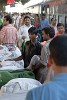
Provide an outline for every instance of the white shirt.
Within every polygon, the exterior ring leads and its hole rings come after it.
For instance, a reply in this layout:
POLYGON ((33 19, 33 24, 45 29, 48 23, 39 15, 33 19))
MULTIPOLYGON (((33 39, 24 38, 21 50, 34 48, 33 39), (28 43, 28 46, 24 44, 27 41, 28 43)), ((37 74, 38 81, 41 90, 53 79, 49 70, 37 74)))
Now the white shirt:
POLYGON ((57 31, 58 33, 57 26, 54 27, 55 33, 56 35, 57 31))
POLYGON ((25 37, 25 42, 29 40, 29 38, 28 31, 31 26, 32 28, 32 25, 29 26, 29 27, 25 25, 24 25, 20 27, 18 33, 20 40, 24 35, 25 37))
POLYGON ((58 33, 57 26, 50 25, 54 28, 55 32, 56 35, 57 31, 58 33))

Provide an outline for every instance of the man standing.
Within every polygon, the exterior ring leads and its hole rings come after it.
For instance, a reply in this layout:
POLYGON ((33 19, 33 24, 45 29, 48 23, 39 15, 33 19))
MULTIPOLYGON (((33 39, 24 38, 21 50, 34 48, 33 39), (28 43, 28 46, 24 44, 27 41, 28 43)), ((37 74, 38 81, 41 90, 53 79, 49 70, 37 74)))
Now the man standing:
POLYGON ((54 29, 55 30, 55 34, 58 32, 57 27, 56 23, 57 24, 56 22, 58 21, 54 18, 51 18, 51 25, 54 29))
POLYGON ((42 14, 42 19, 40 23, 40 30, 41 30, 45 27, 49 25, 49 22, 47 18, 46 19, 46 14, 42 14))
POLYGON ((41 52, 41 56, 40 57, 36 55, 33 56, 29 65, 28 68, 33 70, 35 74, 37 80, 38 80, 42 83, 43 83, 46 77, 47 71, 48 57, 50 53, 49 50, 49 44, 50 42, 53 38, 55 34, 54 28, 50 26, 46 26, 46 27, 42 29, 42 33, 43 39, 47 41, 45 45, 43 45, 41 52))
POLYGON ((10 15, 6 15, 3 20, 4 27, 1 29, 0 34, 0 44, 10 44, 8 43, 16 44, 18 40, 18 37, 16 28, 11 25, 12 23, 12 19, 10 15))
POLYGON ((33 26, 31 24, 30 17, 29 16, 25 16, 24 19, 24 25, 23 25, 19 28, 19 32, 18 32, 20 39, 26 40, 25 41, 25 42, 29 40, 28 29, 33 26))
POLYGON ((41 30, 45 27, 49 25, 49 22, 47 18, 46 19, 46 14, 42 14, 42 20, 40 22, 39 26, 39 30, 40 42, 42 42, 43 41, 42 34, 41 30))
POLYGON ((37 32, 37 28, 36 27, 32 27, 28 30, 29 38, 30 40, 25 43, 24 50, 22 51, 22 55, 17 58, 13 59, 14 60, 16 61, 21 60, 23 59, 24 61, 24 65, 25 69, 29 64, 31 59, 34 55, 36 55, 40 56, 41 55, 41 51, 42 45, 41 46, 40 42, 38 42, 36 38, 38 34, 37 32))

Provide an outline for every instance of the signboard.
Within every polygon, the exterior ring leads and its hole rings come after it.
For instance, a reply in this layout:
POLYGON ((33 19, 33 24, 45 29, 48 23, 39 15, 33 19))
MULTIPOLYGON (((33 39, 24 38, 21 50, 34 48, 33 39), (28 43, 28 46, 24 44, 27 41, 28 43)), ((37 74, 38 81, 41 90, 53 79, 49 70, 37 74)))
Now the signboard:
POLYGON ((9 4, 10 5, 15 3, 14 0, 7 0, 7 4, 9 4))
POLYGON ((11 4, 10 7, 15 7, 15 4, 11 4))

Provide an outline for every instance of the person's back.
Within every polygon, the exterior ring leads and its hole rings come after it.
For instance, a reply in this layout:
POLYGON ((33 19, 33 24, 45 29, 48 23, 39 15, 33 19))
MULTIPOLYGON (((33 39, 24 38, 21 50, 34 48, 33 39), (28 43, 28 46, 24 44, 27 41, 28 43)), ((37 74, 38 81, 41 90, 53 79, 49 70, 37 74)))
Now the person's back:
POLYGON ((17 32, 16 28, 9 24, 9 25, 2 27, 4 28, 0 31, 2 32, 4 29, 4 36, 3 43, 16 43, 17 37, 17 32))
POLYGON ((42 86, 32 90, 33 91, 28 93, 27 98, 26 100, 67 100, 67 77, 66 79, 67 75, 67 74, 63 74, 65 73, 61 74, 58 74, 53 81, 51 81, 42 85, 42 86))
POLYGON ((50 42, 49 46, 50 54, 49 58, 49 62, 51 65, 54 71, 54 75, 55 75, 53 80, 44 84, 43 85, 28 92, 26 99, 27 100, 67 100, 67 35, 61 35, 56 37, 50 42))

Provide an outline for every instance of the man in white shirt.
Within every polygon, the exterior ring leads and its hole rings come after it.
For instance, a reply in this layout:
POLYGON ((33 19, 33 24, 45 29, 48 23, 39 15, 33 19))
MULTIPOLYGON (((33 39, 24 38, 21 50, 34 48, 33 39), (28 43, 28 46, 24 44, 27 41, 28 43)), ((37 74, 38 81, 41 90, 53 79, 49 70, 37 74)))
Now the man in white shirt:
POLYGON ((56 23, 57 25, 57 20, 55 18, 51 18, 51 25, 54 29, 55 30, 55 34, 58 32, 57 27, 56 23))
POLYGON ((25 42, 29 40, 28 29, 33 26, 31 24, 30 17, 29 16, 25 16, 24 19, 24 25, 19 28, 19 32, 18 32, 20 39, 26 40, 25 41, 25 42))

